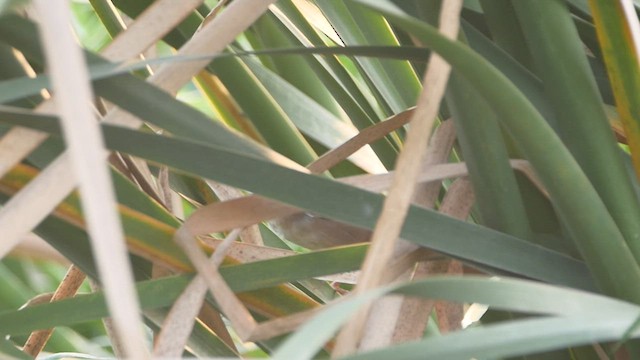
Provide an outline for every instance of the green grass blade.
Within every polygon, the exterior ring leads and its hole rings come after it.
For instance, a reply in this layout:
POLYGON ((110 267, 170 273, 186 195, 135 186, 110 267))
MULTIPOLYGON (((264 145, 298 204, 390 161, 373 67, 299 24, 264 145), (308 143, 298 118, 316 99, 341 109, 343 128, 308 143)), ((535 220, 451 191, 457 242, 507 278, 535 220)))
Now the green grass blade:
MULTIPOLYGON (((260 194, 273 199, 315 212, 323 216, 366 228, 372 228, 381 205, 381 196, 318 176, 308 175, 264 161, 230 151, 178 138, 169 138, 130 130, 114 126, 102 125, 107 144, 111 149, 129 153, 153 161, 163 163, 179 171, 212 179, 260 194), (247 177, 243 169, 250 169, 262 175, 258 177, 247 177), (307 190, 311 188, 316 190, 311 193, 307 190)), ((591 280, 585 272, 582 263, 544 248, 532 245, 523 240, 471 224, 459 221, 429 210, 413 206, 409 212, 402 235, 407 240, 475 263, 545 281, 581 288, 592 288, 591 280)), ((33 121, 29 122, 25 116, 20 115, 22 125, 48 124, 40 130, 57 131, 53 116, 31 115, 33 121)), ((4 112, 1 119, 8 122, 12 117, 10 112, 4 112)))
MULTIPOLYGON (((501 358, 533 354, 546 351, 619 339, 630 322, 622 316, 611 318, 599 316, 579 315, 581 316, 567 316, 516 321, 474 329, 449 335, 438 339, 429 339, 403 345, 389 347, 382 350, 369 352, 345 358, 351 360, 373 360, 394 358, 395 359, 414 359, 416 353, 427 358, 448 359, 485 358, 501 358)), ((640 337, 640 332, 636 331, 634 337, 640 337)))
MULTIPOLYGON (((326 68, 319 68, 320 63, 316 61, 310 64, 323 83, 341 105, 345 112, 349 113, 351 107, 360 108, 365 114, 365 116, 371 119, 377 119, 378 116, 373 108, 343 64, 336 57, 329 57, 322 60, 326 63, 326 68)), ((321 47, 331 43, 324 40, 309 21, 290 0, 279 1, 274 5, 285 14, 288 20, 296 26, 296 30, 300 31, 306 40, 316 47, 321 47)), ((298 36, 298 40, 303 44, 302 40, 298 36)), ((349 115, 351 119, 355 116, 349 115)))
POLYGON ((14 343, 9 340, 5 339, 0 339, 0 353, 4 359, 11 360, 27 360, 32 359, 32 357, 21 351, 14 343))
POLYGON ((90 3, 97 16, 98 16, 105 27, 107 31, 112 38, 116 36, 121 32, 125 30, 125 26, 116 10, 111 2, 107 0, 89 0, 90 3))
MULTIPOLYGON (((456 135, 462 150, 463 157, 468 165, 470 178, 472 182, 481 219, 481 223, 489 227, 523 239, 532 239, 531 231, 515 176, 508 162, 509 159, 500 128, 494 113, 485 101, 470 85, 467 81, 458 74, 453 73, 450 77, 445 97, 456 126, 456 135)), ((422 4, 425 19, 435 26, 439 21, 432 16, 439 13, 439 3, 422 4)), ((460 41, 467 42, 462 32, 459 37, 460 41)))
POLYGON ((208 67, 218 76, 235 100, 247 115, 258 131, 270 147, 300 164, 305 165, 312 162, 317 156, 286 114, 270 95, 265 88, 253 75, 241 60, 233 58, 223 58, 215 61, 208 67))
MULTIPOLYGON (((385 104, 387 109, 386 116, 400 112, 414 105, 420 89, 420 83, 415 73, 408 63, 401 64, 375 59, 357 59, 357 61, 372 84, 371 89, 377 97, 381 104, 385 104)), ((317 1, 316 5, 321 9, 346 45, 361 45, 374 44, 397 45, 397 39, 385 24, 384 20, 375 13, 352 9, 349 3, 317 1)))
POLYGON ((637 220, 640 216, 640 204, 634 195, 630 181, 626 174, 618 148, 608 123, 604 108, 584 53, 577 31, 565 3, 556 1, 523 1, 513 2, 517 12, 541 78, 545 84, 545 90, 557 115, 560 136, 580 165, 607 207, 638 263, 640 259, 640 224, 637 220), (537 20, 544 18, 544 24, 537 20))
POLYGON ((472 181, 482 222, 486 226, 515 236, 524 239, 532 239, 531 230, 515 175, 509 164, 507 150, 503 140, 501 130, 494 113, 481 96, 471 87, 467 81, 458 74, 453 74, 450 78, 446 98, 452 112, 456 127, 457 137, 461 147, 463 156, 468 166, 470 177, 472 181))
MULTIPOLYGON (((271 57, 270 60, 274 67, 270 69, 282 77, 282 78, 336 116, 340 116, 340 112, 338 106, 329 92, 318 77, 313 74, 313 70, 309 64, 304 58, 294 57, 271 57)), ((301 46, 300 42, 291 36, 288 30, 278 19, 273 13, 269 12, 259 19, 252 27, 256 37, 260 39, 259 47, 253 48, 290 48, 296 46, 301 46)))
MULTIPOLYGON (((338 118, 290 84, 258 63, 249 59, 245 59, 245 63, 265 88, 276 101, 298 129, 328 148, 337 147, 357 134, 357 129, 338 118)), ((355 164, 366 171, 372 173, 386 172, 383 166, 370 150, 365 153, 363 152, 349 159, 355 164)))
POLYGON ((552 128, 556 129, 556 123, 555 116, 544 93, 542 82, 531 72, 524 67, 499 48, 479 31, 467 22, 463 21, 461 25, 471 48, 483 57, 510 79, 513 83, 532 103, 548 122, 552 128))
POLYGON ((414 359, 418 353, 420 357, 439 359, 494 358, 559 348, 593 341, 592 334, 607 340, 620 338, 640 311, 638 307, 608 298, 598 297, 600 304, 607 303, 606 310, 588 305, 595 296, 590 294, 565 290, 521 281, 500 280, 491 285, 487 284, 488 279, 454 279, 449 276, 410 283, 380 288, 332 306, 298 330, 273 356, 277 359, 286 359, 297 353, 299 358, 310 358, 361 305, 391 291, 407 294, 437 298, 454 299, 459 302, 480 302, 490 305, 497 304, 506 309, 536 313, 540 310, 555 308, 559 296, 567 300, 564 315, 556 317, 545 317, 532 320, 517 321, 496 325, 456 332, 442 337, 434 337, 424 340, 360 354, 347 358, 354 359, 384 359, 393 358, 414 359), (536 303, 538 298, 549 300, 548 304, 539 309, 536 303), (471 284, 477 281, 488 286, 471 286, 477 291, 469 291, 471 284), (579 331, 586 327, 590 328, 592 332, 579 331), (549 327, 548 320, 555 326, 549 327))
POLYGON ((519 23, 511 0, 480 0, 480 1, 488 27, 490 28, 492 37, 497 45, 503 49, 519 62, 528 68, 533 70, 533 60, 524 40, 522 29, 519 23))

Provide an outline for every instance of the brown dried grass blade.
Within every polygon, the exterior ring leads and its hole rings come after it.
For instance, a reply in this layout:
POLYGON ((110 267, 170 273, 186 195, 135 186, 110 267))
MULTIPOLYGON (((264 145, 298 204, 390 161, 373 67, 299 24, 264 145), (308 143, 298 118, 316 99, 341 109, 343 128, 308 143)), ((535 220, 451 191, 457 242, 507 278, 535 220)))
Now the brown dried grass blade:
MULTIPOLYGON (((400 313, 392 339, 392 343, 400 343, 415 340, 421 338, 434 306, 438 312, 439 325, 444 332, 459 328, 464 314, 462 305, 424 299, 405 298, 400 313)), ((471 183, 466 179, 459 179, 451 184, 439 210, 444 214, 463 220, 468 217, 475 200, 471 183)), ((456 260, 446 259, 445 260, 427 261, 418 265, 413 275, 413 279, 440 274, 457 274, 462 275, 462 264, 456 260)))
MULTIPOLYGON (((464 220, 468 218, 475 202, 475 196, 471 182, 466 178, 462 178, 455 181, 450 187, 439 210, 442 213, 461 220, 464 220)), ((441 301, 437 301, 435 306, 440 332, 445 333, 461 329, 461 323, 464 316, 464 309, 463 304, 441 301)), ((442 269, 441 273, 449 275, 463 275, 463 265, 460 261, 451 259, 441 261, 442 265, 442 269)), ((436 274, 439 272, 431 272, 436 274)))
POLYGON ((196 8, 204 2, 204 0, 185 0, 178 2, 171 0, 157 0, 151 5, 131 23, 126 31, 121 33, 102 51, 102 55, 114 61, 118 61, 127 60, 137 56, 151 46, 164 37, 167 33, 173 29, 196 8))
MULTIPOLYGON (((360 345, 359 350, 364 351, 379 348, 392 344, 396 329, 400 325, 404 331, 414 331, 411 324, 415 322, 426 324, 426 319, 420 318, 410 318, 411 323, 405 323, 409 319, 402 318, 402 312, 403 304, 418 305, 415 299, 392 295, 384 297, 376 301, 373 306, 360 345)), ((424 166, 432 170, 439 164, 446 162, 455 140, 455 128, 452 121, 445 121, 436 129, 428 147, 424 166)), ((441 185, 440 181, 421 184, 416 189, 414 196, 414 202, 428 208, 434 208, 441 185)), ((395 253, 416 251, 417 246, 400 239, 394 251, 395 253)), ((413 272, 405 271, 394 281, 410 281, 413 272)), ((423 305, 428 306, 429 302, 423 305)), ((415 261, 411 265, 415 265, 415 261)))
MULTIPOLYGON (((243 192, 233 187, 211 181, 206 181, 218 198, 222 201, 230 200, 240 198, 244 196, 243 192)), ((264 245, 263 240, 257 225, 251 225, 244 228, 241 233, 240 236, 243 242, 258 245, 264 245)))
MULTIPOLYGON (((203 279, 225 316, 230 320, 238 334, 243 339, 248 337, 256 326, 256 322, 248 311, 235 295, 219 273, 216 266, 211 266, 204 252, 197 245, 193 236, 185 227, 181 227, 176 231, 175 240, 183 249, 203 279)), ((212 261, 217 261, 216 253, 222 254, 216 251, 212 257, 212 261)))
MULTIPOLYGON (((183 227, 176 232, 176 239, 187 254, 199 273, 184 290, 175 302, 164 321, 162 328, 156 339, 153 353, 154 357, 179 357, 182 353, 193 328, 194 322, 202 307, 205 298, 208 282, 211 289, 216 289, 211 292, 223 311, 229 311, 228 305, 239 305, 244 307, 230 290, 223 289, 228 287, 216 269, 221 262, 226 249, 240 235, 240 230, 234 230, 227 237, 216 249, 210 260, 205 259, 203 252, 197 246, 194 238, 185 236, 183 227), (229 291, 235 300, 225 300, 221 303, 216 294, 229 291), (209 270, 199 270, 205 268, 209 270), (208 275, 213 272, 213 276, 208 275)), ((244 326, 248 329, 238 328, 239 333, 252 330, 255 325, 251 321, 245 322, 246 315, 253 320, 248 312, 238 314, 239 326, 244 326)), ((226 315, 234 322, 234 314, 226 315)))
MULTIPOLYGON (((412 119, 405 146, 398 159, 396 170, 402 176, 395 176, 394 180, 373 233, 370 247, 362 267, 362 274, 359 283, 354 290, 357 295, 374 288, 380 284, 385 268, 391 257, 414 192, 416 182, 425 154, 423 147, 428 141, 446 85, 451 67, 435 53, 431 55, 423 84, 423 91, 418 100, 418 104, 412 119)), ((368 306, 364 306, 339 333, 333 355, 338 356, 345 355, 356 350, 368 315, 368 306)), ((444 36, 456 38, 459 26, 459 16, 463 1, 452 0, 443 2, 440 23, 440 29, 444 36)))
MULTIPOLYGON (((63 279, 56 290, 50 298, 48 302, 52 302, 67 298, 74 296, 80 287, 86 276, 81 270, 74 265, 71 265, 63 279)), ((23 351, 33 357, 37 357, 45 346, 53 331, 53 329, 46 329, 32 332, 29 336, 23 348, 23 351)))
MULTIPOLYGON (((114 189, 106 161, 107 153, 99 124, 95 120, 92 102, 94 98, 84 57, 82 52, 69 28, 72 16, 68 4, 61 0, 53 1, 38 0, 34 3, 42 15, 39 29, 47 62, 47 68, 56 97, 56 109, 60 119, 72 171, 66 176, 78 179, 84 216, 91 242, 91 247, 98 272, 105 288, 105 300, 117 330, 117 334, 123 345, 127 356, 144 359, 148 357, 140 320, 140 308, 135 290, 133 272, 129 260, 121 223, 117 210, 117 203, 114 189)), ((54 188, 60 179, 47 179, 54 188)), ((59 201, 49 205, 48 210, 52 210, 59 201)))
POLYGON ((366 128, 361 131, 355 136, 340 146, 326 153, 307 167, 313 173, 321 173, 329 169, 344 160, 363 147, 372 143, 382 138, 392 132, 407 124, 414 112, 415 108, 411 108, 393 116, 386 120, 366 128))
MULTIPOLYGON (((425 167, 438 164, 446 163, 449 157, 452 148, 456 138, 455 126, 452 120, 446 120, 436 129, 427 150, 425 167)), ((414 203, 429 208, 433 208, 439 194, 441 185, 439 182, 421 184, 417 186, 413 198, 414 203)))
MULTIPOLYGON (((298 254, 293 251, 284 249, 268 247, 264 246, 241 242, 233 242, 227 251, 227 255, 240 262, 245 263, 271 259, 298 254)), ((202 238, 203 243, 214 249, 218 248, 224 240, 213 239, 206 237, 202 238)))

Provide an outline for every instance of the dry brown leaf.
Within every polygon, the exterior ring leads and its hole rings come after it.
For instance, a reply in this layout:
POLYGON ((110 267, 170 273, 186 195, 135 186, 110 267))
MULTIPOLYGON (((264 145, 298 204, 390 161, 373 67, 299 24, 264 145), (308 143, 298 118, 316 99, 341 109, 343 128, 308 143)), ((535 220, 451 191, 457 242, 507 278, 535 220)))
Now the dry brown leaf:
MULTIPOLYGON (((410 297, 404 297, 391 339, 391 344, 396 344, 412 340, 420 339, 423 335, 435 303, 435 300, 410 297)), ((430 261, 418 264, 412 276, 414 279, 435 272, 434 265, 439 262, 430 261)))
MULTIPOLYGON (((206 181, 212 190, 221 201, 225 201, 240 198, 245 196, 243 192, 233 187, 212 181, 206 181)), ((243 242, 258 245, 264 245, 263 240, 257 225, 251 225, 244 228, 240 236, 243 242)))
MULTIPOLYGON (((421 338, 434 306, 438 312, 439 324, 444 332, 459 329, 464 312, 461 304, 453 304, 444 302, 413 298, 406 298, 392 339, 392 343, 400 343, 415 340, 421 338)), ((439 209, 442 213, 462 220, 468 217, 475 200, 471 183, 466 179, 457 179, 449 188, 439 209)), ((462 264, 455 260, 448 259, 446 260, 430 261, 418 264, 413 277, 418 278, 440 274, 462 274, 462 264)))
MULTIPOLYGON (((432 165, 446 163, 449 157, 452 148, 456 138, 455 127, 452 120, 443 121, 435 131, 427 150, 425 165, 423 166, 428 167, 432 165)), ((417 186, 412 200, 419 205, 428 208, 433 208, 439 194, 441 186, 439 182, 421 184, 417 186)))
MULTIPOLYGON (((444 334, 462 329, 462 322, 465 313, 463 304, 443 301, 437 301, 435 304, 435 309, 438 321, 438 327, 441 333, 444 334)), ((442 274, 451 275, 463 275, 463 265, 460 261, 454 260, 444 260, 448 266, 442 274)))
MULTIPOLYGON (((48 302, 52 302, 74 296, 84 280, 86 276, 81 270, 74 265, 71 265, 63 279, 54 293, 49 297, 48 302)), ((45 346, 53 331, 53 329, 46 329, 32 332, 25 343, 22 351, 36 358, 45 346)))
POLYGON ((238 353, 236 346, 220 313, 212 306, 206 302, 204 302, 203 305, 198 314, 198 320, 200 321, 212 331, 231 349, 238 353))
MULTIPOLYGON (((418 299, 395 296, 387 296, 377 300, 374 304, 362 337, 359 349, 363 351, 379 348, 392 344, 397 332, 396 328, 400 326, 403 332, 405 327, 410 328, 415 325, 419 328, 426 323, 426 319, 417 317, 404 318, 407 314, 403 307, 407 303, 409 307, 421 303, 418 299)), ((446 162, 455 140, 455 128, 452 121, 445 121, 436 129, 428 147, 424 166, 433 170, 433 166, 446 162)), ((434 208, 442 183, 438 182, 425 183, 417 186, 414 195, 414 202, 424 207, 434 208)), ((412 251, 419 247, 400 239, 394 251, 395 254, 412 251)), ((412 273, 407 271, 400 276, 396 281, 407 281, 411 279, 412 273)), ((424 306, 429 306, 426 301, 424 306)), ((411 328, 410 331, 417 331, 411 328)))
POLYGON ((362 130, 355 136, 343 144, 325 154, 308 166, 309 171, 313 173, 321 173, 329 169, 347 158, 361 148, 374 142, 382 138, 390 133, 407 124, 414 112, 415 108, 414 107, 395 115, 386 120, 371 126, 362 130))
MULTIPOLYGON (((94 98, 85 58, 69 27, 72 17, 71 11, 66 2, 62 0, 51 1, 37 0, 33 3, 43 16, 38 27, 52 87, 56 97, 56 109, 64 136, 71 170, 65 178, 76 179, 80 189, 83 213, 97 270, 105 289, 105 301, 116 327, 116 334, 122 343, 127 356, 142 359, 148 358, 148 351, 144 345, 144 336, 140 317, 141 313, 135 288, 133 272, 129 259, 121 222, 118 213, 115 192, 106 161, 107 153, 100 127, 96 120, 92 104, 94 98)), ((55 206, 42 206, 51 212, 55 206)))
MULTIPOLYGON (((248 243, 234 242, 228 250, 227 255, 242 263, 246 263, 283 257, 298 254, 291 250, 262 246, 248 243)), ((202 237, 203 243, 212 248, 215 249, 224 241, 208 237, 202 237)))
MULTIPOLYGON (((212 284, 224 283, 223 288, 227 285, 217 271, 222 259, 219 253, 225 253, 225 246, 231 245, 240 233, 240 230, 233 230, 224 241, 220 243, 210 260, 206 259, 203 252, 197 246, 191 237, 186 237, 181 238, 176 235, 176 239, 195 266, 199 273, 182 292, 171 308, 164 321, 160 332, 156 337, 153 353, 154 357, 176 358, 181 355, 192 331, 195 319, 202 308, 206 293, 208 281, 212 284), (207 278, 199 268, 211 269, 213 277, 207 278), (213 266, 208 265, 209 260, 213 266)), ((242 326, 252 326, 250 322, 248 325, 240 324, 242 326)), ((183 232, 183 227, 176 232, 183 232)), ((233 305, 233 299, 228 303, 233 305)), ((226 309, 221 305, 222 311, 226 309)))
MULTIPOLYGON (((251 333, 257 324, 249 312, 239 300, 224 280, 218 271, 216 266, 212 266, 201 248, 196 244, 194 236, 190 233, 186 227, 181 227, 176 232, 174 238, 181 247, 192 262, 198 273, 212 292, 212 295, 227 318, 230 320, 239 336, 244 339, 248 338, 251 333)), ((198 277, 191 282, 196 281, 198 277)), ((213 258, 217 250, 212 257, 213 258)))

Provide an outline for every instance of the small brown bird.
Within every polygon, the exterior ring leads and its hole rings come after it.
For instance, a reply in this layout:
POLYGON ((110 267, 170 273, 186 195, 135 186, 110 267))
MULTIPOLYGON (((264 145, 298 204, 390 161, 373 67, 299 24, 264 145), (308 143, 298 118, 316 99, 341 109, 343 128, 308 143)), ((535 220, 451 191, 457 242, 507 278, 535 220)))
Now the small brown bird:
POLYGON ((271 229, 278 235, 292 242, 309 249, 319 249, 365 242, 370 241, 371 231, 342 223, 306 212, 301 212, 271 221, 271 229))

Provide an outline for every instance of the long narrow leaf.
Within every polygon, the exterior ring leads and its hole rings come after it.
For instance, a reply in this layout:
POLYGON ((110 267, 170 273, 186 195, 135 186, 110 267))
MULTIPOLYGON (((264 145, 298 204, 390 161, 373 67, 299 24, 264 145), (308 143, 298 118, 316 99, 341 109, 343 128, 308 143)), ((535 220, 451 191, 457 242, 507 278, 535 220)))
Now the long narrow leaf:
MULTIPOLYGON (((345 185, 317 176, 308 175, 251 157, 247 157, 230 151, 176 138, 168 138, 105 125, 106 141, 112 149, 129 153, 168 165, 185 172, 213 179, 258 193, 298 207, 310 210, 327 217, 362 227, 372 228, 382 200, 381 196, 345 185), (262 175, 258 177, 246 177, 242 169, 250 169, 262 175), (309 193, 308 188, 316 189, 315 193, 309 193)), ((532 245, 522 240, 477 226, 449 218, 429 210, 412 206, 402 233, 403 238, 448 254, 499 269, 550 282, 582 288, 592 288, 591 282, 581 263, 544 248, 532 245), (510 255, 506 256, 506 248, 510 248, 510 255)), ((56 125, 49 122, 48 129, 53 130, 56 125)), ((41 121, 48 118, 40 116, 41 121)))

